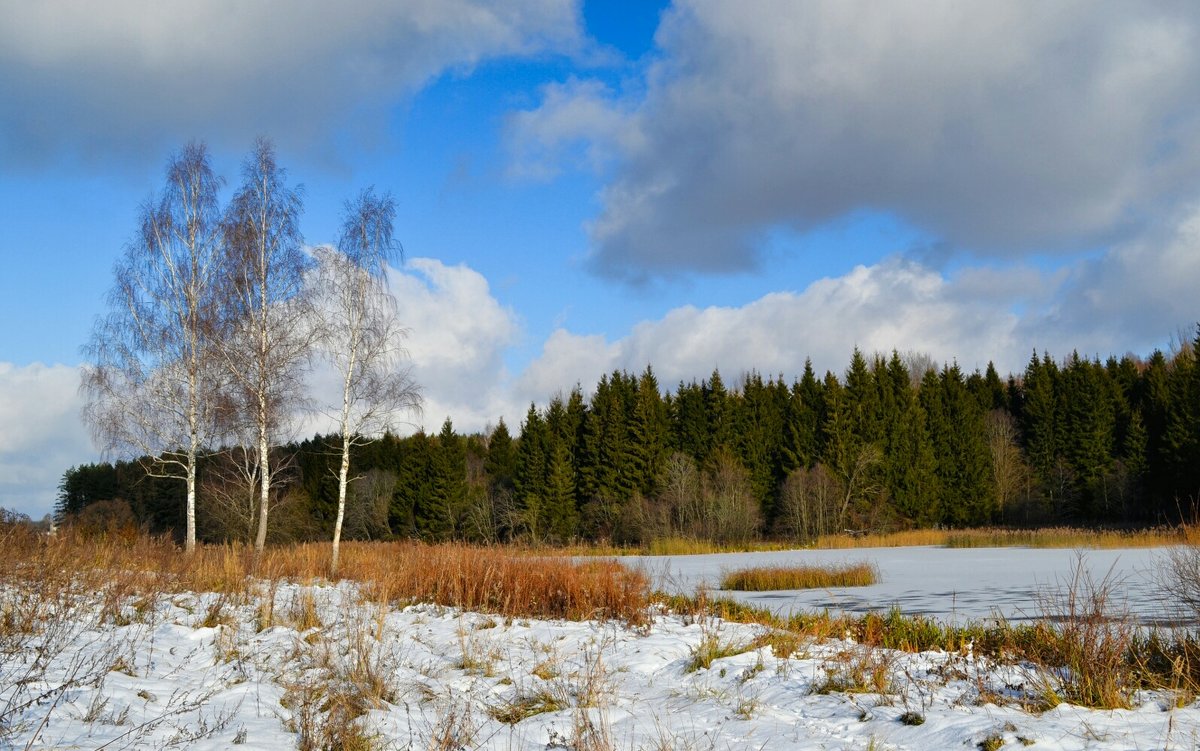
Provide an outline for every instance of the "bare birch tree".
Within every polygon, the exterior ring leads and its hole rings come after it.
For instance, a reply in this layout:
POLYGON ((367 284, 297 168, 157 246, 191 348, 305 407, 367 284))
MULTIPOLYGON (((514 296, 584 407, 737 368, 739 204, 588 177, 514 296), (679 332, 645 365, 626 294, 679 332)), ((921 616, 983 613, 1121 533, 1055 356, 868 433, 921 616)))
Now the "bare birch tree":
POLYGON ((283 468, 271 462, 271 447, 284 438, 305 397, 304 377, 310 352, 311 332, 303 282, 309 262, 301 246, 302 240, 298 223, 302 208, 300 192, 286 185, 286 171, 277 165, 273 145, 261 137, 243 164, 242 183, 229 206, 225 227, 227 312, 230 317, 230 335, 223 340, 222 353, 229 374, 236 385, 245 417, 244 434, 258 469, 258 526, 254 549, 261 554, 266 543, 271 488, 278 483, 283 468))
POLYGON ((213 340, 219 336, 216 292, 222 237, 218 193, 222 182, 212 171, 205 145, 193 142, 174 155, 168 164, 166 189, 158 201, 148 201, 141 209, 139 231, 116 266, 107 315, 98 320, 86 351, 90 363, 83 368, 81 389, 85 394, 84 418, 98 444, 117 454, 148 456, 146 469, 151 475, 180 478, 186 482, 186 551, 193 552, 196 541, 197 458, 212 440, 218 421, 220 392, 213 340))
POLYGON ((370 442, 394 426, 400 414, 420 410, 420 394, 407 369, 401 367, 403 352, 397 345, 404 333, 396 318, 395 303, 386 286, 384 273, 388 262, 399 255, 393 232, 395 209, 391 196, 378 197, 368 189, 346 205, 343 226, 336 249, 327 247, 316 249, 317 265, 312 306, 320 323, 315 327, 324 357, 335 370, 341 385, 340 405, 329 409, 337 423, 340 457, 338 471, 338 506, 332 542, 331 574, 337 574, 342 529, 345 516, 352 447, 370 442))

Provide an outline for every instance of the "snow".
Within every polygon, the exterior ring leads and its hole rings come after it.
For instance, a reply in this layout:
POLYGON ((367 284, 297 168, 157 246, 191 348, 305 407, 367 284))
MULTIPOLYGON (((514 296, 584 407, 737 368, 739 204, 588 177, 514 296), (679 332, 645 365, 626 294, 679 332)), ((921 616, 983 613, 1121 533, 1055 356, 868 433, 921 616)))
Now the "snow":
MULTIPOLYGON (((0 661, 0 748, 72 749, 117 748, 295 749, 302 728, 319 728, 335 687, 367 686, 362 725, 376 748, 478 748, 514 751, 562 748, 665 749, 971 749, 996 736, 1009 748, 1032 742, 1035 749, 1179 749, 1200 747, 1200 706, 1178 707, 1167 694, 1144 693, 1132 710, 1100 711, 1065 705, 1041 713, 1022 709, 1052 677, 1029 665, 1000 665, 970 654, 935 652, 910 654, 868 647, 844 640, 806 641, 788 658, 763 645, 714 660, 708 668, 688 670, 696 649, 704 643, 746 646, 765 633, 764 627, 659 613, 649 626, 630 627, 618 622, 509 619, 426 604, 399 608, 371 601, 354 584, 263 584, 251 597, 187 592, 123 606, 118 617, 103 616, 102 597, 63 605, 62 618, 0 661), (494 718, 540 702, 545 709, 510 724, 494 718), (310 605, 319 623, 306 628, 301 617, 310 605), (906 711, 924 718, 919 726, 900 722, 906 711), (836 683, 854 690, 821 690, 836 683), (879 674, 879 682, 855 677, 879 674)), ((682 557, 645 563, 683 585, 714 577, 721 569, 791 560, 875 560, 885 575, 878 594, 945 612, 944 593, 954 593, 950 612, 960 615, 1011 576, 1010 594, 1069 572, 1071 556, 1060 551, 953 551, 947 558, 927 549, 682 557), (915 598, 923 576, 933 594, 915 598)), ((1089 554, 1089 564, 1103 572, 1112 558, 1128 573, 1147 574, 1151 553, 1089 554)), ((812 596, 857 606, 871 599, 831 592, 812 596)), ((788 609, 802 600, 789 593, 788 609)))

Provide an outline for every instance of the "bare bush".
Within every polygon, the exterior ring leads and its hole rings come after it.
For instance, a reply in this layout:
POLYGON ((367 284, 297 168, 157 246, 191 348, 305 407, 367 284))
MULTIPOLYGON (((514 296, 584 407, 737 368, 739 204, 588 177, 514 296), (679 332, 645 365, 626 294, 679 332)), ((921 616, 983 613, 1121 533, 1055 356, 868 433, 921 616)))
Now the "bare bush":
POLYGON ((843 494, 838 481, 822 463, 813 467, 793 470, 785 480, 781 492, 781 512, 779 518, 782 532, 801 541, 814 539, 822 535, 840 531, 839 520, 839 507, 843 494))

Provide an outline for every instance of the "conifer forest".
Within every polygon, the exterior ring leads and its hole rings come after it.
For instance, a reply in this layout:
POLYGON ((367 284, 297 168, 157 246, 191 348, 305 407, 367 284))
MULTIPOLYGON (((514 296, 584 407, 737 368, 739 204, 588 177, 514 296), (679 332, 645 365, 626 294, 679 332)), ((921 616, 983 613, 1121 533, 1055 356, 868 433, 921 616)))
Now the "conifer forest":
MULTIPOLYGON (((1153 525, 1193 519, 1200 496, 1200 328, 1196 337, 1165 353, 1099 359, 1034 352, 1023 372, 1002 377, 993 366, 966 374, 957 364, 938 367, 921 354, 868 355, 856 350, 844 372, 817 374, 810 364, 796 377, 747 373, 729 382, 720 372, 665 388, 649 366, 640 374, 618 371, 603 376, 589 396, 578 387, 530 407, 518 426, 499 421, 488 433, 460 435, 448 417, 437 434, 391 435, 353 447, 356 472, 345 517, 348 538, 555 543, 602 541, 634 545, 670 535, 735 544, 763 538, 803 542, 825 533, 1007 524, 1153 525)), ((142 463, 134 461, 74 466, 63 475, 56 515, 87 524, 131 523, 151 531, 179 533, 184 506, 180 482, 147 476, 142 463)), ((276 541, 327 538, 336 510, 340 438, 320 436, 275 448, 284 478, 275 488, 276 541)), ((237 450, 207 451, 200 466, 198 533, 207 541, 250 540, 253 534, 255 487, 239 470, 237 450)))

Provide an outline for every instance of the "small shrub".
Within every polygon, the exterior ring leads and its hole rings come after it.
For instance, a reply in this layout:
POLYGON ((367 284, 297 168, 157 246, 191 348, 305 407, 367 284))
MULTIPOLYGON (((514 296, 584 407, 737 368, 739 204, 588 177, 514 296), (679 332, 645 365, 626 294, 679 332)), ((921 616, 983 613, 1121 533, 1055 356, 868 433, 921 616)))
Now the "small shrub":
POLYGON ((715 630, 704 633, 700 642, 695 647, 691 648, 691 657, 684 672, 695 672, 701 669, 708 669, 715 660, 743 653, 749 649, 750 645, 725 642, 715 630))
POLYGON ((919 726, 925 723, 925 716, 918 712, 910 710, 901 714, 898 719, 903 724, 909 726, 919 726))
POLYGON ((841 652, 827 662, 824 667, 826 678, 814 686, 813 693, 819 694, 838 693, 871 693, 883 695, 892 693, 891 673, 894 656, 886 651, 868 647, 860 646, 854 649, 841 652))
POLYGON ((1045 701, 1051 708, 1065 699, 1084 706, 1109 709, 1130 708, 1133 693, 1141 684, 1131 650, 1136 641, 1137 625, 1126 610, 1117 608, 1114 598, 1119 583, 1110 572, 1099 580, 1092 578, 1081 555, 1075 564, 1072 576, 1062 592, 1041 602, 1043 617, 1053 623, 1052 639, 1048 640, 1043 660, 1062 669, 1056 678, 1044 674, 1039 677, 1045 701))
POLYGON ((1004 740, 1002 736, 998 734, 993 734, 980 741, 977 746, 983 751, 998 751, 1004 744, 1004 740))
POLYGON ((559 711, 566 708, 566 703, 548 691, 540 691, 532 694, 519 696, 502 705, 490 707, 487 712, 492 718, 499 722, 510 725, 516 724, 528 718, 539 714, 559 711))

